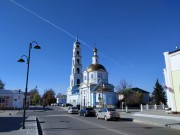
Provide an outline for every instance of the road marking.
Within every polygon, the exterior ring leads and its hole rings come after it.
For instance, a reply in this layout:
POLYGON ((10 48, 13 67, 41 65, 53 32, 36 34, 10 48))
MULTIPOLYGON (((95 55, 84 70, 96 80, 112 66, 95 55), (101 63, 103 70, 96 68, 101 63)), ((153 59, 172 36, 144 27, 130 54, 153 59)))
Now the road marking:
POLYGON ((111 131, 124 135, 129 135, 126 133, 122 132, 112 129, 102 126, 98 125, 94 123, 83 120, 76 117, 71 116, 67 116, 81 121, 82 121, 89 124, 94 125, 101 128, 111 131))
POLYGON ((180 117, 176 117, 166 116, 155 115, 141 114, 133 114, 133 116, 146 117, 153 118, 166 119, 171 120, 180 121, 180 117))

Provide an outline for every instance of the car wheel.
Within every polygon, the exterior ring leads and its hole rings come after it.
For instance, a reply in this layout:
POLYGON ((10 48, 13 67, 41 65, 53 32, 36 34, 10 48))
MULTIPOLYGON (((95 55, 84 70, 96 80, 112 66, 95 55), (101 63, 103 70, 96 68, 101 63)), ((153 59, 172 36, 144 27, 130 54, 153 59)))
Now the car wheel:
POLYGON ((97 116, 96 116, 98 120, 99 118, 98 114, 97 116))
POLYGON ((106 116, 104 117, 105 121, 109 121, 108 120, 106 116))

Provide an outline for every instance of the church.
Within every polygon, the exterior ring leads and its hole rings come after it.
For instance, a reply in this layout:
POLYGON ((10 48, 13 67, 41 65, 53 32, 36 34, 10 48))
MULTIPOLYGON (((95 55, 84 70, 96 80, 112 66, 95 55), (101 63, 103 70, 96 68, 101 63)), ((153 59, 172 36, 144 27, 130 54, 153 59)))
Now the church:
POLYGON ((98 49, 94 48, 93 53, 92 60, 92 64, 89 65, 83 73, 82 70, 82 60, 80 43, 77 38, 73 46, 72 66, 70 78, 70 85, 68 89, 67 90, 67 103, 70 103, 74 105, 74 106, 78 105, 86 107, 90 106, 93 107, 104 107, 108 105, 115 106, 116 106, 118 100, 116 92, 114 92, 114 87, 112 84, 108 83, 108 73, 105 67, 98 62, 99 57, 98 56, 98 49))

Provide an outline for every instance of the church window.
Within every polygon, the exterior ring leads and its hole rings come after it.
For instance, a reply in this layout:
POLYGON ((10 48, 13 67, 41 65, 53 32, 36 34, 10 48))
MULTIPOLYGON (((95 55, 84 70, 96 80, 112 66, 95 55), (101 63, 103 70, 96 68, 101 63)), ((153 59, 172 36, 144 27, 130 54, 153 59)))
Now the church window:
POLYGON ((77 63, 79 64, 79 59, 77 59, 77 63))
POLYGON ((77 79, 77 85, 80 85, 80 79, 77 79))
POLYGON ((93 79, 93 74, 91 74, 91 79, 93 79))
POLYGON ((77 69, 77 73, 79 74, 80 73, 80 69, 78 67, 77 69))
POLYGON ((84 76, 84 80, 86 80, 86 76, 84 76))
POLYGON ((79 56, 79 51, 77 51, 77 56, 79 56))

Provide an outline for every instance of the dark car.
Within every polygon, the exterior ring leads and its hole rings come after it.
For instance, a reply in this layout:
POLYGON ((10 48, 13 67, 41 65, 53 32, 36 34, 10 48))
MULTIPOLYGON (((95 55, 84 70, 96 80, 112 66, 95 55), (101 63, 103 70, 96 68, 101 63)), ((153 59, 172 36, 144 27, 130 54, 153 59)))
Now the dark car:
POLYGON ((96 116, 96 111, 91 107, 86 107, 84 108, 79 111, 79 115, 82 116, 86 117, 87 116, 96 116))
POLYGON ((64 104, 62 104, 62 107, 66 107, 73 106, 72 104, 68 103, 64 104))

